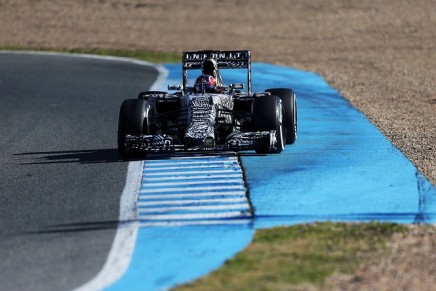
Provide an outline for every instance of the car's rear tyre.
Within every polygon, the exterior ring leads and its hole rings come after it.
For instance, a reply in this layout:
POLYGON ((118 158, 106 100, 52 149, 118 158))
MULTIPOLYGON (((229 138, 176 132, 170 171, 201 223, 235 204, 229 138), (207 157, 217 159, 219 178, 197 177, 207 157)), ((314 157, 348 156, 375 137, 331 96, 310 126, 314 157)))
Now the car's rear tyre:
POLYGON ((126 134, 135 135, 148 134, 149 130, 148 105, 147 101, 139 99, 126 99, 122 104, 120 109, 118 127, 118 150, 121 156, 125 158, 133 158, 138 156, 138 155, 129 151, 126 147, 126 134))
POLYGON ((267 153, 278 153, 282 152, 285 146, 284 137, 283 116, 284 114, 283 109, 282 102, 278 96, 269 95, 256 98, 253 103, 253 115, 252 119, 254 131, 267 131, 276 130, 276 139, 277 143, 275 147, 271 148, 269 144, 263 144, 257 145, 255 149, 256 153, 264 154, 267 153))
POLYGON ((285 88, 276 88, 274 89, 269 89, 265 91, 268 92, 272 95, 278 96, 282 101, 284 109, 284 117, 283 121, 285 129, 286 144, 292 144, 296 141, 297 137, 297 102, 295 93, 291 89, 285 88))

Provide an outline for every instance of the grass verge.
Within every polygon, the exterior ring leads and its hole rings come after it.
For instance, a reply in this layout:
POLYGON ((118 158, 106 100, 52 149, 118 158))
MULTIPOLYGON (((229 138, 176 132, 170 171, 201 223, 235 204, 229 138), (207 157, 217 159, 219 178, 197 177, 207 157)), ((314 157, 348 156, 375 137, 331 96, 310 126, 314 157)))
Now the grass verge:
POLYGON ((0 50, 32 51, 59 52, 63 53, 84 54, 91 54, 107 56, 112 56, 133 58, 142 60, 154 63, 181 63, 181 57, 179 54, 141 50, 129 50, 107 49, 82 49, 78 48, 72 49, 59 49, 37 48, 9 47, 0 47, 0 50))
POLYGON ((384 248, 387 240, 395 233, 406 231, 406 226, 394 224, 373 222, 365 224, 337 223, 323 223, 309 224, 258 230, 253 241, 248 248, 224 264, 222 268, 192 283, 175 288, 175 290, 290 290, 304 286, 309 289, 322 287, 324 280, 334 273, 352 273, 362 258, 369 256, 384 248))

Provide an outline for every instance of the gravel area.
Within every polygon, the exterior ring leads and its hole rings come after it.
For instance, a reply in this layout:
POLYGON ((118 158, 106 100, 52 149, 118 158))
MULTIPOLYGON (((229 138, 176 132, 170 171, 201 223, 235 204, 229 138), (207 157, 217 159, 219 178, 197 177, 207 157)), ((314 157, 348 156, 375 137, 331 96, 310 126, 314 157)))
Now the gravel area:
MULTIPOLYGON (((251 49, 254 60, 286 65, 319 73, 346 98, 369 118, 393 144, 403 152, 435 186, 436 179, 436 0, 310 0, 283 1, 279 0, 117 0, 0 0, 0 46, 12 46, 36 48, 105 48, 153 50, 179 53, 184 50, 211 49, 251 49)), ((394 252, 408 256, 410 261, 401 258, 372 265, 385 266, 386 272, 368 272, 364 270, 358 280, 370 283, 381 275, 380 282, 415 282, 400 285, 400 289, 417 289, 424 290, 436 282, 434 274, 436 260, 429 260, 430 268, 425 267, 421 260, 436 252, 434 240, 426 240, 428 234, 434 236, 434 229, 415 227, 419 230, 410 233, 407 239, 394 240, 399 246, 394 252), (419 243, 409 245, 404 242, 415 238, 419 243), (414 285, 426 281, 421 278, 426 276, 429 281, 424 285, 414 285), (422 253, 422 256, 416 255, 410 248, 422 253), (427 270, 434 270, 431 277, 427 270)), ((386 283, 375 288, 382 290, 398 289, 386 283)))
POLYGON ((435 265, 436 257, 435 251, 436 247, 436 228, 433 226, 418 226, 414 225, 409 227, 409 231, 403 234, 395 234, 391 240, 387 245, 387 250, 371 254, 359 267, 357 271, 351 275, 333 275, 327 281, 323 289, 326 290, 369 290, 435 290, 436 264, 435 265))

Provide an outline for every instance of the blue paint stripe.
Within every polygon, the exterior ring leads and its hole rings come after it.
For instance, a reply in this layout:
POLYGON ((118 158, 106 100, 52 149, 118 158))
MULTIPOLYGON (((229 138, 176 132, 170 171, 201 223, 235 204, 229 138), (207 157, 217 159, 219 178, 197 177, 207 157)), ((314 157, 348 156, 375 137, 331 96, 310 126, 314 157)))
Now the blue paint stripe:
POLYGON ((140 219, 137 221, 141 224, 147 224, 147 227, 161 227, 166 225, 169 226, 175 225, 176 226, 197 226, 213 224, 213 225, 242 224, 250 224, 252 221, 251 217, 242 218, 239 214, 237 217, 222 218, 216 219, 202 219, 180 220, 174 220, 170 221, 166 220, 157 220, 159 219, 154 220, 140 219))
POLYGON ((232 191, 245 190, 245 187, 238 183, 232 182, 228 184, 218 183, 193 184, 184 185, 180 185, 179 187, 173 185, 167 185, 169 186, 164 185, 157 187, 152 188, 148 186, 144 186, 140 188, 140 195, 147 195, 160 194, 164 195, 169 194, 173 194, 177 193, 182 194, 187 192, 190 193, 197 193, 202 191, 211 193, 216 192, 227 192, 232 191), (181 189, 180 187, 185 187, 181 189))
POLYGON ((209 194, 220 194, 220 193, 224 194, 227 192, 241 191, 245 189, 239 186, 234 186, 236 187, 217 189, 209 189, 211 190, 198 189, 192 188, 194 189, 180 189, 174 188, 166 190, 160 189, 156 189, 150 190, 151 192, 145 193, 141 192, 139 196, 141 197, 145 197, 149 195, 153 195, 160 194, 158 195, 173 194, 199 194, 207 192, 209 194))
MULTIPOLYGON (((201 200, 197 202, 189 202, 185 203, 173 204, 167 204, 164 202, 171 202, 167 200, 164 201, 157 201, 151 206, 155 207, 164 207, 170 205, 174 205, 193 206, 214 206, 212 205, 220 206, 231 205, 243 202, 243 199, 239 202, 233 202, 229 201, 229 202, 224 201, 220 202, 202 202, 201 200)), ((150 206, 151 205, 138 205, 139 212, 142 208, 149 208, 150 206)), ((183 200, 176 200, 177 202, 181 201, 183 202, 183 200)))
POLYGON ((196 199, 208 199, 212 198, 219 199, 224 199, 229 198, 227 199, 242 198, 246 198, 245 194, 241 194, 221 195, 214 195, 212 196, 207 194, 203 194, 201 195, 191 196, 186 195, 173 197, 171 196, 164 199, 160 197, 150 197, 152 198, 146 197, 140 197, 138 201, 139 202, 157 202, 162 201, 183 200, 191 200, 195 198, 196 199))
POLYGON ((177 214, 200 213, 212 213, 235 212, 245 212, 250 210, 249 204, 239 205, 241 204, 234 205, 236 204, 223 204, 221 205, 203 205, 181 206, 164 206, 160 207, 156 206, 150 207, 142 207, 138 208, 138 215, 147 214, 163 214, 161 213, 170 214, 177 214), (177 209, 179 208, 191 208, 189 209, 177 209), (219 207, 221 209, 216 209, 219 207), (211 207, 212 209, 207 208, 211 207))
POLYGON ((173 176, 171 180, 165 179, 167 180, 142 179, 144 186, 151 186, 153 187, 169 185, 169 186, 174 185, 193 185, 197 182, 202 185, 217 184, 228 184, 232 183, 241 184, 241 175, 236 176, 226 177, 224 179, 220 177, 202 177, 192 178, 180 179, 173 179, 173 176))
MULTIPOLYGON (((226 166, 230 168, 232 164, 195 164, 188 167, 183 167, 183 171, 198 171, 203 170, 206 168, 212 170, 221 169, 226 166)), ((168 166, 164 166, 148 168, 144 169, 144 174, 146 175, 150 173, 166 171, 172 170, 176 170, 177 172, 181 166, 177 165, 173 165, 172 167, 168 166)), ((238 171, 238 169, 234 169, 234 171, 238 171)))
POLYGON ((163 182, 160 186, 160 184, 153 181, 151 183, 149 182, 142 188, 140 189, 148 189, 153 186, 153 189, 165 188, 170 187, 178 187, 182 186, 186 187, 190 187, 198 185, 207 186, 222 186, 220 185, 234 186, 241 185, 240 181, 236 181, 233 179, 228 181, 216 180, 203 180, 198 179, 194 180, 186 181, 181 182, 178 186, 171 182, 172 183, 167 183, 163 182))
POLYGON ((158 171, 152 172, 148 172, 146 178, 148 179, 166 177, 170 176, 173 177, 184 177, 195 176, 201 174, 207 175, 212 174, 239 174, 243 173, 240 170, 228 169, 221 170, 217 169, 210 169, 209 168, 208 173, 205 173, 200 169, 194 171, 187 169, 189 170, 180 171, 162 172, 158 171))
POLYGON ((184 175, 176 176, 171 176, 171 180, 168 179, 168 176, 149 177, 142 179, 143 185, 149 184, 154 185, 162 183, 169 185, 180 182, 180 183, 187 182, 203 181, 206 183, 220 181, 233 181, 242 177, 243 177, 242 173, 236 173, 238 174, 224 175, 216 175, 214 174, 210 176, 200 176, 196 174, 194 175, 182 176, 184 175))
POLYGON ((236 165, 238 160, 234 159, 217 159, 189 160, 185 159, 183 160, 174 160, 158 162, 150 163, 148 168, 167 166, 176 165, 174 166, 189 165, 236 165))
POLYGON ((237 161, 237 158, 220 155, 212 155, 208 154, 207 156, 199 156, 195 158, 187 157, 184 158, 182 157, 175 159, 170 158, 170 159, 148 160, 147 161, 147 165, 148 163, 151 167, 155 164, 169 163, 174 164, 181 164, 189 162, 190 163, 196 163, 200 162, 209 163, 213 163, 232 162, 237 161))

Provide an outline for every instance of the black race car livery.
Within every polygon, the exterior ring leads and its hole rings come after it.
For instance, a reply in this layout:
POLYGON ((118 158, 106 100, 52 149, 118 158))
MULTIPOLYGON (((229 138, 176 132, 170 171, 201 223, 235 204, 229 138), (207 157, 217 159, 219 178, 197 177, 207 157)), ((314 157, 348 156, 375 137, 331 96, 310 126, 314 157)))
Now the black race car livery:
POLYGON ((140 92, 137 98, 125 100, 121 106, 118 127, 118 148, 121 155, 127 158, 154 152, 160 152, 206 150, 218 151, 225 150, 235 151, 254 150, 258 153, 278 153, 282 152, 286 144, 291 144, 295 142, 297 135, 297 106, 295 93, 290 88, 281 88, 269 89, 262 92, 252 92, 251 79, 251 64, 250 51, 243 50, 239 51, 206 51, 184 52, 182 61, 183 75, 183 85, 169 85, 167 90, 176 92, 148 91, 140 92), (214 90, 198 90, 194 87, 188 86, 188 71, 202 69, 203 74, 209 74, 217 80, 214 90), (247 73, 247 91, 243 91, 245 84, 240 83, 225 85, 219 71, 223 69, 245 69, 247 73))

